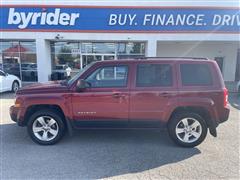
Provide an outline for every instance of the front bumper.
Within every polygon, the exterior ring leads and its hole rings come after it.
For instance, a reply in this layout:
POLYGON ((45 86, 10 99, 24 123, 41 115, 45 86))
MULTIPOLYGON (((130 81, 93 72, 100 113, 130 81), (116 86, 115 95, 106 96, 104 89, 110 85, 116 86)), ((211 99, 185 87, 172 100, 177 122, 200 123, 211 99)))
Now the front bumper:
POLYGON ((22 109, 18 107, 12 106, 10 108, 10 115, 11 119, 15 122, 20 126, 21 126, 25 125, 23 123, 23 117, 21 115, 22 109))

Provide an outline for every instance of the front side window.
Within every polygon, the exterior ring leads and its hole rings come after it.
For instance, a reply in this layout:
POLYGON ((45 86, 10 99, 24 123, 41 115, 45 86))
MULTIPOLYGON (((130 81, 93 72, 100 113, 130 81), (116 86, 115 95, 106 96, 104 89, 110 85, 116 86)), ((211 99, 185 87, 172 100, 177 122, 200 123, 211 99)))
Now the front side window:
POLYGON ((172 86, 172 69, 171 65, 167 64, 139 64, 137 67, 137 81, 136 86, 139 87, 163 87, 172 86))
POLYGON ((106 66, 108 67, 103 67, 99 68, 92 73, 86 80, 91 83, 91 86, 94 87, 125 87, 127 84, 128 71, 128 67, 126 66, 106 66))
POLYGON ((208 65, 206 64, 181 64, 180 67, 181 75, 182 85, 187 86, 204 86, 211 85, 212 83, 212 78, 210 70, 208 65))

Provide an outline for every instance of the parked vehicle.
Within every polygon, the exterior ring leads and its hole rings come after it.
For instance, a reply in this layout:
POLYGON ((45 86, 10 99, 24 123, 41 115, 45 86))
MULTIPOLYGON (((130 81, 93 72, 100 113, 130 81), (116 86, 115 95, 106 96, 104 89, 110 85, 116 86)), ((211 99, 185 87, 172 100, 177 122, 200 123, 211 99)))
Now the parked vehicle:
POLYGON ((68 80, 59 82, 52 82, 25 87, 17 92, 16 97, 15 105, 10 108, 10 113, 12 120, 16 122, 21 126, 27 126, 28 132, 34 142, 45 145, 55 144, 62 138, 67 130, 71 135, 72 129, 90 128, 154 128, 167 127, 170 136, 174 142, 181 146, 188 147, 193 147, 199 145, 205 138, 209 129, 211 135, 216 137, 217 133, 216 129, 219 124, 227 120, 229 116, 228 97, 228 92, 226 88, 219 68, 215 61, 199 59, 166 59, 155 58, 157 59, 137 60, 103 61, 94 63, 87 67, 72 78, 68 80))
POLYGON ((0 70, 0 93, 3 92, 10 91, 17 92, 21 86, 21 81, 18 77, 4 72, 5 71, 0 70))

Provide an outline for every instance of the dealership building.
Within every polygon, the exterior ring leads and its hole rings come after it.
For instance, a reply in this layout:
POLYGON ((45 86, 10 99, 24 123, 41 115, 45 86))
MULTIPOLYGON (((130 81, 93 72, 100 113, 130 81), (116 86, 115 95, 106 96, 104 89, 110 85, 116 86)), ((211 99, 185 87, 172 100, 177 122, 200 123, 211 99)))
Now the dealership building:
POLYGON ((22 1, 4 1, 0 8, 0 68, 10 74, 14 74, 20 77, 23 82, 44 82, 55 79, 64 79, 68 70, 73 75, 90 63, 96 61, 112 60, 121 61, 121 59, 141 59, 145 57, 201 57, 208 58, 217 62, 222 72, 225 81, 236 81, 240 79, 240 13, 238 1, 233 1, 229 2, 221 0, 217 2, 211 1, 192 2, 187 0, 183 2, 165 1, 128 1, 124 0, 120 1, 111 0, 101 1, 54 1, 34 2, 24 0, 22 1))

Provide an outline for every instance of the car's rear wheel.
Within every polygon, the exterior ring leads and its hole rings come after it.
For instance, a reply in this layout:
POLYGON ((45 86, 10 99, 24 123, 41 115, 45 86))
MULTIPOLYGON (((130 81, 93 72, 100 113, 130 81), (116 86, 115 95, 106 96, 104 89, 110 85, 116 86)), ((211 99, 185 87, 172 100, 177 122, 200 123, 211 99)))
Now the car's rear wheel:
POLYGON ((15 80, 12 84, 12 92, 16 93, 19 89, 19 83, 16 81, 15 80))
POLYGON ((33 114, 30 118, 28 122, 28 132, 33 141, 39 144, 46 145, 51 145, 57 143, 63 136, 65 132, 65 126, 61 116, 59 113, 45 109, 46 110, 40 110, 33 114))
POLYGON ((205 138, 207 134, 207 127, 206 123, 203 118, 199 115, 194 113, 190 113, 186 112, 187 113, 180 113, 173 116, 170 121, 168 125, 168 131, 170 136, 176 144, 177 144, 184 147, 193 147, 199 145, 205 138))

